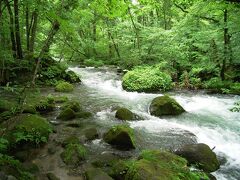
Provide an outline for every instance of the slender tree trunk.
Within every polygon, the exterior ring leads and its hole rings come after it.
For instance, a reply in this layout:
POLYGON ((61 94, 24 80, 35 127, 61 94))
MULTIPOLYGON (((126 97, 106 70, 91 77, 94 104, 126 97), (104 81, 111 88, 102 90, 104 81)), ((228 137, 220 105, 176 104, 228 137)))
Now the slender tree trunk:
POLYGON ((225 80, 225 75, 226 65, 229 55, 229 37, 228 30, 229 32, 228 25, 228 11, 226 8, 224 11, 224 55, 222 63, 221 73, 220 75, 222 80, 225 80))
POLYGON ((31 28, 30 37, 30 41, 29 48, 30 52, 34 53, 34 49, 36 36, 38 21, 38 9, 34 9, 36 10, 32 13, 32 21, 31 28))
POLYGON ((22 47, 21 42, 20 28, 19 21, 19 6, 18 2, 19 4, 18 0, 14 0, 14 5, 15 21, 15 32, 16 40, 17 54, 17 58, 19 59, 23 59, 22 47))
POLYGON ((96 55, 97 54, 95 46, 97 41, 97 27, 96 22, 97 24, 96 18, 96 14, 94 11, 94 19, 92 25, 92 36, 94 44, 93 49, 93 53, 96 55))
POLYGON ((38 57, 37 62, 34 73, 32 81, 33 86, 35 83, 35 82, 37 75, 41 60, 46 52, 49 52, 49 49, 53 41, 54 36, 55 36, 60 28, 60 25, 58 21, 56 20, 52 23, 52 27, 49 33, 47 38, 44 43, 44 46, 43 46, 41 51, 38 57))
POLYGON ((29 51, 30 32, 29 17, 29 9, 28 4, 27 2, 25 13, 26 27, 26 39, 27 51, 29 51))
POLYGON ((121 59, 120 53, 117 45, 115 42, 115 41, 110 31, 108 31, 110 37, 114 46, 114 48, 116 52, 119 59, 121 59))
POLYGON ((139 51, 140 54, 140 43, 139 30, 136 25, 134 21, 133 16, 131 12, 130 8, 128 8, 128 13, 129 13, 132 24, 133 25, 136 36, 137 43, 137 47, 139 51))
POLYGON ((10 21, 9 25, 10 33, 12 48, 12 53, 14 58, 18 57, 17 56, 17 52, 15 51, 17 51, 15 38, 14 27, 14 19, 12 10, 10 4, 8 0, 5 0, 5 4, 6 4, 9 15, 9 23, 10 21))

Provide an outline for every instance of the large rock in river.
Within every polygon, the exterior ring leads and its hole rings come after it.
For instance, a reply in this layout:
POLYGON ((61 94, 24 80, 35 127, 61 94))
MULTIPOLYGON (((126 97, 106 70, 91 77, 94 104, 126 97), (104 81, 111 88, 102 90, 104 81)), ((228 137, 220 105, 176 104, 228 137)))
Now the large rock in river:
POLYGON ((165 95, 163 96, 154 98, 152 102, 149 109, 151 114, 152 115, 156 116, 171 115, 178 115, 184 112, 186 112, 185 111, 181 105, 172 98, 167 95, 165 95))
POLYGON ((115 117, 121 120, 132 120, 136 119, 136 117, 134 113, 129 110, 125 108, 119 108, 116 112, 115 117))
POLYGON ((198 167, 206 172, 213 172, 219 169, 220 165, 215 153, 212 151, 208 145, 201 143, 199 144, 193 144, 185 145, 177 150, 175 153, 187 159, 188 163, 190 164, 197 165, 198 167))
POLYGON ((118 125, 113 127, 105 134, 104 135, 104 141, 112 145, 115 145, 117 148, 125 150, 134 149, 135 149, 135 142, 134 133, 133 129, 126 125, 118 125))
POLYGON ((207 180, 208 178, 205 173, 199 172, 191 172, 189 168, 187 166, 187 161, 183 158, 169 152, 154 150, 144 150, 136 162, 129 164, 129 167, 127 173, 125 177, 125 180, 176 180, 198 180, 202 179, 203 180, 207 180))

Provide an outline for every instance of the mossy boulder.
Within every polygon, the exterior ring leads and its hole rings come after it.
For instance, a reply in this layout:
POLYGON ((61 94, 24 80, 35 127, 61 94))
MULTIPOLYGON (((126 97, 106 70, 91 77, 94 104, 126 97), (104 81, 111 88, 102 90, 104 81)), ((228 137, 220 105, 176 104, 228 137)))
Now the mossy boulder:
POLYGON ((55 88, 55 91, 60 92, 69 92, 73 91, 74 87, 73 85, 67 82, 61 81, 62 82, 58 82, 55 88))
POLYGON ((81 81, 80 77, 73 71, 70 70, 66 72, 66 74, 64 78, 67 82, 74 83, 80 83, 81 81))
POLYGON ((167 95, 163 95, 165 96, 157 97, 151 102, 149 110, 150 110, 150 114, 156 116, 171 115, 179 115, 183 113, 185 111, 181 105, 172 98, 167 95))
POLYGON ((38 102, 34 103, 33 104, 33 105, 36 110, 37 111, 41 113, 45 113, 53 111, 55 109, 55 105, 54 102, 49 99, 45 98, 47 97, 42 97, 39 102, 39 99, 38 102))
POLYGON ((129 165, 129 168, 125 177, 125 180, 147 180, 145 179, 152 180, 173 180, 177 179, 192 180, 207 180, 209 179, 206 174, 199 172, 191 172, 189 168, 187 168, 187 161, 179 156, 173 154, 169 152, 164 151, 152 150, 146 150, 141 153, 139 160, 131 162, 129 165))
POLYGON ((86 170, 85 175, 87 180, 113 180, 110 176, 100 169, 98 168, 90 168, 86 170))
POLYGON ((47 98, 48 100, 53 102, 56 103, 60 103, 58 104, 65 103, 69 100, 67 96, 54 96, 50 94, 47 96, 47 98))
POLYGON ((24 179, 33 180, 34 178, 32 174, 31 176, 31 173, 25 170, 25 169, 22 163, 17 160, 16 160, 12 157, 6 155, 0 154, 0 170, 1 174, 0 175, 0 179, 5 179, 2 177, 6 177, 8 179, 15 179, 26 180, 24 179))
POLYGON ((116 146, 116 148, 122 149, 124 150, 135 149, 135 139, 134 130, 128 126, 126 125, 116 125, 118 126, 114 126, 106 133, 105 133, 103 138, 105 142, 106 142, 112 145, 116 146))
POLYGON ((68 120, 74 119, 76 116, 75 112, 71 109, 69 108, 65 108, 67 109, 63 109, 57 117, 57 119, 60 119, 65 121, 68 120))
POLYGON ((80 144, 78 144, 74 143, 74 144, 71 143, 67 145, 65 149, 61 154, 61 157, 65 164, 66 163, 68 165, 72 165, 76 166, 80 164, 81 164, 82 161, 86 159, 87 151, 85 147, 80 144))
POLYGON ((16 116, 3 123, 3 127, 7 128, 6 129, 6 137, 7 139, 10 143, 12 145, 18 144, 23 142, 24 143, 36 144, 43 143, 47 142, 49 135, 52 131, 52 128, 47 120, 37 115, 27 114, 23 114, 16 116))
POLYGON ((32 105, 24 105, 23 108, 22 113, 36 114, 37 114, 37 112, 36 108, 32 105))
POLYGON ((71 109, 75 112, 77 112, 81 111, 81 107, 79 103, 80 102, 74 101, 69 101, 65 103, 61 108, 62 109, 70 108, 71 109))
POLYGON ((171 87, 172 81, 171 76, 166 73, 161 71, 158 66, 146 66, 142 67, 138 67, 132 70, 127 72, 123 77, 122 88, 128 91, 148 92, 163 91, 165 91, 171 89, 171 87))
POLYGON ((177 150, 176 153, 176 154, 186 158, 189 164, 195 165, 206 172, 213 172, 219 169, 220 165, 215 153, 212 151, 208 145, 201 143, 199 144, 193 144, 185 145, 177 150))
POLYGON ((12 108, 16 107, 16 104, 10 101, 0 99, 0 113, 7 111, 11 111, 12 108))
POLYGON ((84 134, 87 140, 90 141, 98 138, 99 136, 97 129, 93 127, 94 128, 88 128, 84 130, 84 134))
POLYGON ((115 117, 121 120, 134 120, 136 118, 135 114, 126 108, 119 108, 116 112, 115 117))

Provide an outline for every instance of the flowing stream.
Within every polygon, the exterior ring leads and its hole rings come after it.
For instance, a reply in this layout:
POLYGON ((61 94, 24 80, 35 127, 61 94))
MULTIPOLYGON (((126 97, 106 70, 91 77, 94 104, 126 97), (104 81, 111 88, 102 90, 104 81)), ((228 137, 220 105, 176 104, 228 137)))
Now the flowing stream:
MULTIPOLYGON (((123 106, 128 108, 145 119, 144 120, 129 122, 131 127, 134 128, 138 135, 137 144, 138 142, 138 149, 165 149, 174 150, 183 144, 194 143, 205 143, 214 149, 222 163, 221 167, 217 172, 213 173, 219 180, 229 180, 240 179, 240 118, 239 113, 234 113, 229 111, 235 101, 240 100, 240 96, 208 95, 202 92, 197 93, 189 92, 174 92, 170 93, 185 109, 188 112, 176 117, 171 117, 159 118, 149 115, 148 111, 148 107, 153 98, 162 94, 150 94, 124 91, 121 86, 121 76, 117 74, 116 69, 103 68, 99 69, 89 68, 70 68, 82 77, 83 85, 77 86, 73 94, 71 94, 72 98, 77 98, 83 105, 87 106, 87 109, 95 114, 94 120, 100 125, 107 128, 120 122, 114 118, 115 113, 114 109, 119 106, 123 106)), ((93 143, 96 149, 101 149, 101 144, 99 139, 93 143)))

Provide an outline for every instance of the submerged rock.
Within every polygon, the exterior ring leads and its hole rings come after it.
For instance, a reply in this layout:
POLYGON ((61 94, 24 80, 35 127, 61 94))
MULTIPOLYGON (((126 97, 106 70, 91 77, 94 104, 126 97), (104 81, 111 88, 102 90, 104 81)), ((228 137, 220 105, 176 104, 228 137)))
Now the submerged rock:
POLYGON ((63 140, 65 141, 62 142, 62 146, 65 147, 70 144, 79 144, 80 142, 77 136, 71 135, 73 136, 70 136, 63 140))
POLYGON ((150 109, 150 114, 155 116, 170 115, 177 115, 181 114, 185 111, 181 105, 172 98, 167 95, 165 95, 163 96, 154 98, 152 102, 149 109, 150 109))
POLYGON ((86 178, 88 180, 113 180, 110 176, 100 169, 98 168, 90 168, 85 172, 86 178))
POLYGON ((89 129, 85 129, 84 132, 86 139, 90 141, 98 138, 99 136, 98 132, 96 128, 87 128, 89 129))
POLYGON ((57 119, 66 120, 64 121, 74 119, 76 116, 75 112, 71 109, 69 108, 65 108, 67 109, 63 109, 57 117, 57 119))
POLYGON ((79 118, 88 118, 92 116, 92 113, 83 111, 81 112, 76 113, 76 117, 79 118))
POLYGON ((212 151, 208 145, 201 143, 199 144, 193 144, 185 145, 177 150, 175 153, 187 159, 188 163, 194 165, 195 165, 206 172, 213 172, 219 169, 220 165, 220 164, 215 153, 212 151))
POLYGON ((129 110, 125 108, 119 108, 116 112, 115 117, 121 120, 132 120, 136 119, 136 117, 134 113, 129 110))
POLYGON ((133 129, 126 125, 119 125, 112 127, 105 135, 104 133, 104 138, 103 136, 104 141, 112 145, 115 145, 117 148, 125 150, 134 149, 135 149, 135 140, 134 133, 133 129))

